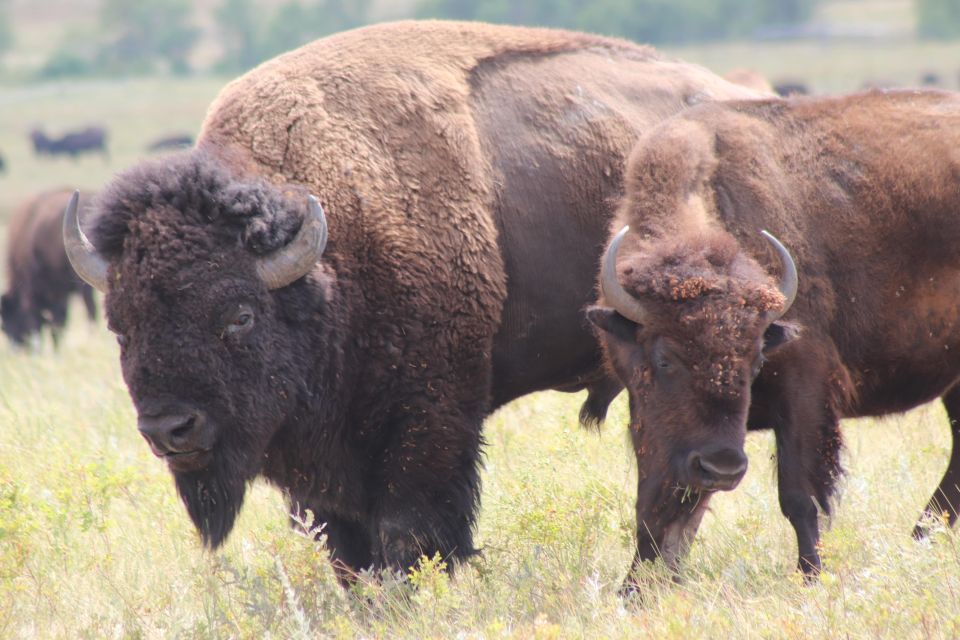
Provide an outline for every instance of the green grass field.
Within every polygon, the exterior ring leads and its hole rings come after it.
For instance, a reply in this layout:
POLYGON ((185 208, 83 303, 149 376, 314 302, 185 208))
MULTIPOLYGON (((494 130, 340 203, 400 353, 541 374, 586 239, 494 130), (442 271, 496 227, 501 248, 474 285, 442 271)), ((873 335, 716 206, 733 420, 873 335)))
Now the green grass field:
MULTIPOLYGON (((945 468, 950 445, 945 416, 938 404, 892 419, 845 423, 847 474, 836 514, 822 538, 825 572, 819 585, 804 587, 795 571, 795 539, 777 504, 770 433, 749 437, 750 470, 738 490, 715 498, 678 583, 654 566, 643 576, 648 596, 641 602, 624 602, 615 595, 631 558, 635 469, 625 434, 625 406, 618 400, 602 435, 580 432, 575 419, 582 396, 547 393, 524 398, 500 411, 486 423, 488 445, 478 540, 485 553, 449 578, 432 562, 412 573, 410 586, 366 580, 351 594, 336 585, 321 546, 290 527, 279 492, 257 484, 226 547, 217 553, 203 552, 163 464, 154 459, 136 431, 134 414, 118 370, 117 347, 105 327, 72 323, 62 352, 17 353, 0 340, 0 638, 166 638, 449 637, 472 638, 647 637, 868 638, 957 637, 960 633, 960 543, 952 533, 938 528, 930 544, 911 541, 910 529, 945 468)), ((225 80, 194 77, 0 87, 0 146, 11 168, 0 176, 0 235, 11 206, 33 191, 65 184, 96 190, 110 174, 138 160, 148 140, 170 131, 196 132, 206 107, 225 80), (98 120, 111 126, 111 159, 36 160, 29 150, 26 132, 34 122, 56 129, 98 120)), ((740 45, 671 51, 719 69, 750 65, 784 75, 805 65, 795 57, 815 44, 766 47, 740 45)), ((854 88, 901 45, 888 50, 852 49, 834 66, 810 53, 805 63, 823 69, 814 81, 819 88, 854 88)), ((923 49, 913 48, 914 67, 897 66, 904 79, 934 65, 923 49)), ((939 45, 934 61, 945 66, 960 59, 952 45, 939 45)))

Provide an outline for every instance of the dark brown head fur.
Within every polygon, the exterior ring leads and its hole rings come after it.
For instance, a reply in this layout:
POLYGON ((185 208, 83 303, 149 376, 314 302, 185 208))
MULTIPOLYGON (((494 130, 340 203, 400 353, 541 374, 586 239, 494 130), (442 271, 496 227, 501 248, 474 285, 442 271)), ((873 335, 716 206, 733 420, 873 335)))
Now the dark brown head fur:
POLYGON ((237 181, 203 153, 186 153, 137 166, 118 177, 97 201, 99 213, 93 233, 95 245, 111 263, 106 319, 120 341, 123 374, 144 425, 161 416, 187 416, 188 433, 175 443, 151 443, 175 473, 178 489, 204 540, 215 546, 224 539, 242 502, 245 482, 258 475, 263 465, 262 453, 276 430, 291 417, 311 368, 312 335, 298 321, 305 316, 324 313, 323 287, 298 284, 275 296, 256 278, 255 258, 285 245, 296 232, 307 202, 303 189, 276 190, 257 180, 237 181))

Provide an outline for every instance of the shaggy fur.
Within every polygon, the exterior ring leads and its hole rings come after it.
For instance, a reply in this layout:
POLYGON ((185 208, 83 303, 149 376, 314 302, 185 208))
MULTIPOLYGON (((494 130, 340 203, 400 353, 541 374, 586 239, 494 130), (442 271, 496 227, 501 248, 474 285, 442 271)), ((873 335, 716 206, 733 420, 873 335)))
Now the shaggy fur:
MULTIPOLYGON (((955 388, 960 368, 960 306, 954 294, 960 284, 958 197, 955 177, 960 173, 960 98, 951 93, 911 91, 864 93, 841 98, 774 100, 703 105, 667 121, 642 138, 629 159, 627 196, 611 229, 630 223, 636 234, 621 253, 620 274, 629 291, 668 319, 666 323, 603 336, 610 364, 631 387, 634 423, 643 423, 642 435, 635 438, 643 476, 671 477, 670 459, 690 441, 736 443, 748 429, 771 428, 776 432, 780 508, 796 529, 800 569, 812 576, 820 570, 817 512, 830 513, 837 478, 841 473, 839 420, 844 417, 875 416, 903 411, 942 395, 953 425, 954 447, 948 468, 926 512, 947 515, 953 524, 960 504, 960 447, 956 424, 960 414, 960 395, 955 388), (648 362, 651 336, 667 337, 699 391, 668 408, 643 403, 654 388, 643 379, 628 380, 630 362, 648 362), (800 292, 786 319, 802 324, 802 331, 786 344, 790 327, 781 322, 764 330, 763 311, 777 305, 767 272, 779 277, 775 259, 756 230, 769 229, 790 249, 799 269, 800 292), (707 420, 669 421, 670 415, 690 416, 687 407, 706 398, 718 357, 728 354, 739 376, 724 381, 750 404, 715 405, 707 420), (717 250, 746 266, 731 288, 699 274, 714 270, 708 253, 717 250), (659 242, 676 237, 677 253, 659 242), (763 356, 770 358, 750 387, 763 356), (658 409, 665 422, 645 419, 658 409), (723 419, 736 428, 711 428, 723 419), (782 348, 770 350, 772 338, 782 348), (699 303, 691 308, 688 293, 699 303)), ((653 513, 673 508, 663 490, 638 503, 638 560, 654 558, 663 523, 653 513)))
MULTIPOLYGON (((96 315, 96 305, 92 288, 79 279, 70 266, 65 253, 62 234, 62 219, 64 210, 72 194, 70 190, 58 189, 39 194, 26 201, 14 212, 9 225, 7 260, 7 277, 8 289, 0 298, 0 314, 3 331, 14 344, 23 345, 48 326, 55 348, 66 322, 70 295, 77 294, 83 299, 89 319, 93 321, 96 315)), ((85 207, 87 200, 82 199, 79 206, 85 207)))
POLYGON ((100 200, 94 243, 111 260, 107 314, 122 343, 121 367, 142 421, 165 415, 189 415, 184 431, 197 446, 190 463, 168 459, 187 509, 206 542, 216 547, 229 532, 247 481, 262 475, 285 492, 294 515, 309 510, 323 523, 333 559, 344 572, 370 566, 408 568, 423 553, 459 560, 473 553, 472 532, 478 502, 482 419, 502 403, 539 388, 591 389, 585 412, 600 417, 620 385, 605 373, 596 343, 578 310, 591 299, 595 266, 615 199, 622 190, 621 162, 640 131, 693 102, 752 94, 695 66, 661 60, 652 50, 625 42, 566 32, 439 22, 379 25, 333 36, 273 60, 228 85, 210 108, 196 148, 178 157, 142 165, 118 177, 100 200), (306 277, 271 292, 256 278, 255 259, 291 240, 303 217, 306 191, 317 195, 328 215, 329 243, 320 263, 306 277), (242 328, 233 322, 246 309, 242 328))

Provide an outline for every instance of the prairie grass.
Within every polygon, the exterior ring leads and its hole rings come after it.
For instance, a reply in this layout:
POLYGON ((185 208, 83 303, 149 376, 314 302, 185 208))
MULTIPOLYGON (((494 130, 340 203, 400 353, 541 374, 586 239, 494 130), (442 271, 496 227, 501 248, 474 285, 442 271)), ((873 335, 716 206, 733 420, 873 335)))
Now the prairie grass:
POLYGON ((794 570, 795 546, 792 530, 779 512, 773 476, 773 439, 764 432, 749 437, 750 471, 736 492, 716 496, 677 584, 657 565, 644 570, 645 598, 626 602, 615 594, 631 559, 635 467, 624 433, 625 407, 618 401, 602 434, 582 432, 574 421, 582 395, 540 393, 507 406, 488 420, 483 502, 477 535, 483 554, 448 577, 441 558, 426 559, 410 571, 408 582, 365 576, 351 593, 340 589, 326 560, 323 544, 290 523, 279 492, 255 483, 234 534, 220 552, 203 551, 162 464, 153 458, 135 430, 135 418, 118 372, 116 348, 107 330, 77 322, 69 329, 62 352, 17 353, 0 346, 0 637, 16 638, 527 637, 955 637, 960 631, 960 546, 955 535, 936 523, 932 543, 913 542, 908 531, 945 466, 949 447, 945 417, 939 406, 926 407, 902 417, 846 423, 848 471, 839 508, 822 540, 826 570, 819 584, 805 587, 794 570))

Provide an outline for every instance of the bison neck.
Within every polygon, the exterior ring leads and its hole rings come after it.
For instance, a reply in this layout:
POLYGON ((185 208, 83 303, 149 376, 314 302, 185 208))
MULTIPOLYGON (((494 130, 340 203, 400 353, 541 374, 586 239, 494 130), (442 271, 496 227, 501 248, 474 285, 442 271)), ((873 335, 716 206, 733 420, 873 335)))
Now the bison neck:
MULTIPOLYGON (((370 420, 359 407, 365 407, 364 391, 372 388, 364 380, 365 371, 362 363, 370 357, 366 352, 370 340, 357 330, 364 312, 352 302, 360 299, 350 283, 338 280, 330 273, 322 285, 321 302, 314 311, 323 316, 323 323, 304 322, 311 327, 305 333, 304 352, 314 354, 290 415, 277 431, 264 454, 261 476, 288 495, 292 508, 308 508, 317 513, 360 514, 365 468, 356 461, 365 459, 356 452, 365 445, 356 435, 357 420, 370 420)), ((326 257, 333 271, 337 261, 334 253, 326 257)))

